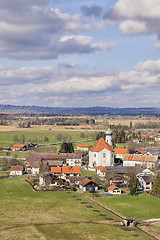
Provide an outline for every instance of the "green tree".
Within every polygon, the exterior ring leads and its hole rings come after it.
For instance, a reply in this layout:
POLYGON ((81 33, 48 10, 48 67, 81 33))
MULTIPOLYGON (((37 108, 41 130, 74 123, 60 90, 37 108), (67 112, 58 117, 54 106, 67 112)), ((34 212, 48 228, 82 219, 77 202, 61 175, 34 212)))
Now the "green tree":
POLYGON ((23 135, 21 135, 20 139, 20 143, 23 144, 25 143, 25 136, 23 135))
POLYGON ((160 173, 158 173, 153 182, 153 186, 152 191, 154 195, 160 197, 160 173))
POLYGON ((6 156, 10 156, 10 152, 8 152, 10 151, 6 152, 6 156))
POLYGON ((2 166, 2 170, 5 171, 7 170, 8 163, 6 159, 3 159, 2 166))
POLYGON ((63 153, 73 153, 74 152, 74 148, 72 143, 68 143, 64 142, 61 144, 60 151, 58 152, 63 153))
POLYGON ((136 152, 137 146, 135 143, 130 142, 128 146, 129 153, 132 154, 136 152))
POLYGON ((138 190, 139 182, 137 178, 135 173, 134 173, 130 176, 129 185, 130 195, 133 196, 136 192, 138 190))
POLYGON ((44 139, 45 144, 47 142, 49 142, 49 138, 45 136, 44 139))
POLYGON ((61 141, 62 139, 62 135, 63 134, 59 133, 57 135, 57 140, 61 141))
POLYGON ((96 138, 96 140, 99 140, 102 136, 105 140, 105 133, 103 132, 98 132, 96 138))
POLYGON ((39 173, 43 175, 41 176, 44 176, 45 168, 43 163, 43 159, 41 159, 40 162, 39 169, 39 173))
POLYGON ((14 143, 18 143, 19 141, 18 136, 16 135, 14 135, 13 139, 14 143))
POLYGON ((37 137, 35 135, 33 138, 33 143, 37 143, 37 137))
POLYGON ((80 134, 80 138, 85 138, 85 135, 82 131, 80 134))

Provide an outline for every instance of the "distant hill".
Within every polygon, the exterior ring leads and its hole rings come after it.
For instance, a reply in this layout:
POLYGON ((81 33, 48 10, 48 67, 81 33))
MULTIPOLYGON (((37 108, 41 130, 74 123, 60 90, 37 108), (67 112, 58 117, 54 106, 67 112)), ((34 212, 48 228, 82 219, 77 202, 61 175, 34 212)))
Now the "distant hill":
POLYGON ((98 106, 94 107, 88 107, 84 108, 80 107, 74 108, 54 107, 31 106, 25 106, 5 105, 0 105, 0 113, 20 114, 32 114, 51 115, 59 115, 57 114, 64 115, 71 115, 69 114, 78 115, 102 115, 106 114, 111 115, 130 115, 134 116, 139 115, 153 115, 160 116, 160 108, 120 108, 102 107, 98 106))

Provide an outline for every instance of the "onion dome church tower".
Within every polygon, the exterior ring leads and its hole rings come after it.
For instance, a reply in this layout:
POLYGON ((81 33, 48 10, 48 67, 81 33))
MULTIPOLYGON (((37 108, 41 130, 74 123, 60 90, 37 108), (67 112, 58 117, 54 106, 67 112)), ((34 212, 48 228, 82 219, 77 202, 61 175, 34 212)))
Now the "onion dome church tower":
POLYGON ((114 164, 114 152, 112 146, 112 135, 113 133, 111 129, 109 128, 106 132, 106 136, 105 141, 103 137, 100 138, 95 145, 92 146, 89 150, 89 167, 94 168, 100 166, 106 167, 107 166, 113 166, 114 164))
POLYGON ((107 131, 106 130, 106 135, 105 139, 106 143, 108 143, 112 148, 112 138, 113 132, 109 127, 107 131))

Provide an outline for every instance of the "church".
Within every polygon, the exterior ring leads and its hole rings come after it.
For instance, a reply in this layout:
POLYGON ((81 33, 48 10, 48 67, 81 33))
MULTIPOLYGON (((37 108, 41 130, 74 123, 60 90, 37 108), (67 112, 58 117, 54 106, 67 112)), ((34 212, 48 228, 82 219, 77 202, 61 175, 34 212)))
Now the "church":
POLYGON ((103 167, 109 166, 113 166, 114 164, 114 152, 112 146, 112 135, 113 133, 111 129, 109 128, 106 132, 106 136, 104 141, 104 138, 100 138, 96 144, 90 148, 89 153, 89 167, 94 168, 95 168, 98 166, 105 166, 103 167))

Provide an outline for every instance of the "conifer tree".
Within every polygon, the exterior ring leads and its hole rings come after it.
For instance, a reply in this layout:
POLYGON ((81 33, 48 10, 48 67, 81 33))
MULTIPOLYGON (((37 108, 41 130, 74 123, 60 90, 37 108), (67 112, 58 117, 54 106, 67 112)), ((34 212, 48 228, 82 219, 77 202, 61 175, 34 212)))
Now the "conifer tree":
POLYGON ((154 195, 160 197, 160 173, 158 173, 153 182, 153 187, 152 191, 154 195))

